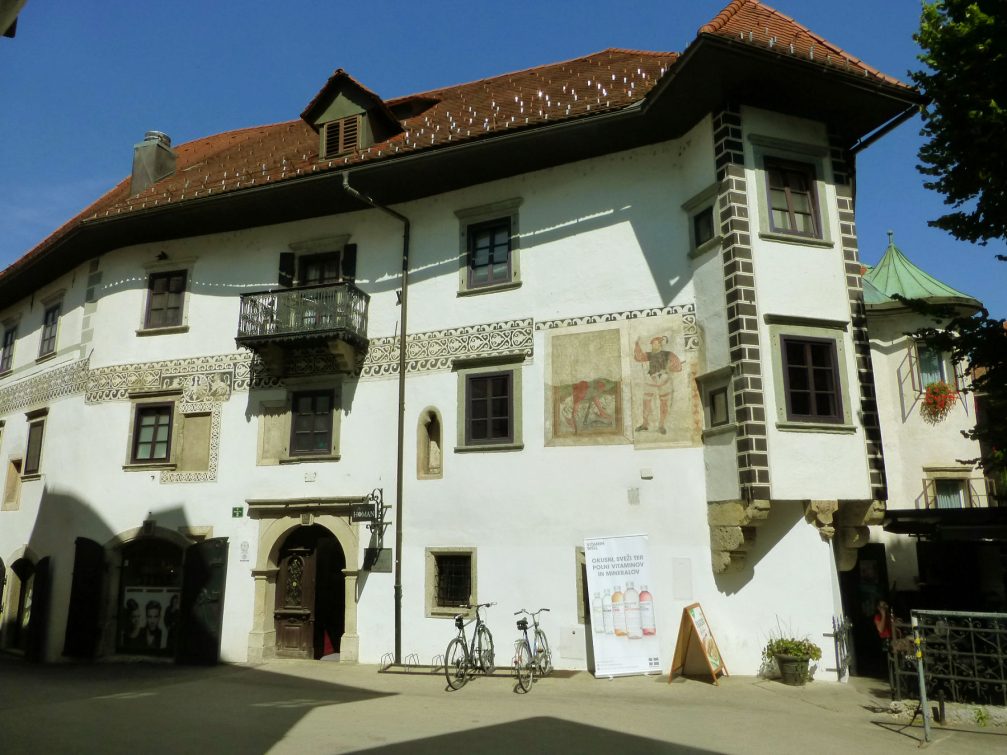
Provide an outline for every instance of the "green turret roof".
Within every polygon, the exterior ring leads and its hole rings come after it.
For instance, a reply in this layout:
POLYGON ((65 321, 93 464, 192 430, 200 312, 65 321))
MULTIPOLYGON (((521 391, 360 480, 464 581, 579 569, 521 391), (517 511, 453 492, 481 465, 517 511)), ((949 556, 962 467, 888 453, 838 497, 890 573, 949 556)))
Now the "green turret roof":
POLYGON ((884 254, 878 264, 866 271, 863 276, 865 303, 870 306, 889 305, 896 305, 895 295, 908 299, 920 299, 933 303, 960 304, 977 307, 981 306, 977 299, 950 287, 928 274, 912 263, 894 244, 893 232, 888 231, 889 242, 884 254))

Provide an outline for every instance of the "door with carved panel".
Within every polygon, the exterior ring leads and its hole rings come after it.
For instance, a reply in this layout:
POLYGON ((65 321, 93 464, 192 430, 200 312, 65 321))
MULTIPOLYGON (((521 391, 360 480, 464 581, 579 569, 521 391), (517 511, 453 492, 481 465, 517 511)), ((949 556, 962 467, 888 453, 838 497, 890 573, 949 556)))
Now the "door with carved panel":
POLYGON ((275 610, 276 652, 278 657, 299 658, 314 658, 314 650, 316 552, 313 546, 293 546, 282 550, 276 589, 277 602, 275 610))

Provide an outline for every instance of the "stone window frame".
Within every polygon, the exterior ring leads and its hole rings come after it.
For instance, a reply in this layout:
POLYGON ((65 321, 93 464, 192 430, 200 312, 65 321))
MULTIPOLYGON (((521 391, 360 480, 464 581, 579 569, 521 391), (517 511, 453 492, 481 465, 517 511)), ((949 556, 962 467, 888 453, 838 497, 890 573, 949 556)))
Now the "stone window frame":
POLYGON ((180 413, 178 403, 181 396, 181 390, 169 390, 167 391, 139 391, 128 394, 131 401, 125 459, 121 469, 125 471, 176 470, 177 466, 177 459, 180 452, 184 420, 184 416, 180 413), (135 445, 138 431, 137 422, 141 409, 152 406, 161 406, 171 404, 171 415, 168 450, 168 459, 135 460, 135 445))
POLYGON ((142 300, 138 326, 135 331, 136 335, 142 337, 185 333, 189 331, 189 317, 193 271, 196 260, 192 258, 172 259, 166 258, 149 262, 143 265, 145 271, 144 288, 145 293, 142 300), (177 272, 185 274, 180 323, 166 326, 152 327, 147 326, 150 302, 150 292, 151 276, 168 274, 177 272))
POLYGON ((846 348, 845 338, 849 325, 846 321, 837 321, 774 315, 766 315, 764 319, 769 329, 774 394, 776 407, 776 428, 785 431, 837 433, 855 433, 857 429, 853 422, 853 403, 856 397, 851 390, 849 372, 852 357, 846 348), (835 367, 838 377, 839 396, 842 404, 840 421, 817 421, 789 418, 783 368, 782 337, 790 337, 833 342, 835 350, 835 367))
POLYGON ((717 214, 718 183, 713 183, 681 205, 688 218, 689 250, 688 256, 692 259, 702 256, 708 252, 720 248, 722 241, 717 214), (713 236, 697 245, 696 222, 698 216, 708 209, 712 212, 713 236))
POLYGON ((758 187, 756 204, 759 215, 759 237, 765 240, 823 248, 835 248, 827 191, 830 166, 828 146, 795 141, 757 134, 748 134, 748 140, 751 145, 758 179, 754 185, 758 187), (810 167, 813 179, 812 186, 819 232, 815 236, 774 229, 770 219, 768 173, 766 166, 767 159, 771 163, 775 161, 810 167))
POLYGON ((523 412, 522 387, 523 357, 500 357, 499 358, 468 360, 455 360, 454 367, 457 377, 457 392, 456 453, 506 451, 523 450, 523 412), (469 377, 474 375, 509 372, 511 376, 511 403, 512 437, 509 441, 471 444, 466 441, 468 420, 467 403, 467 390, 469 377))
POLYGON ((268 466, 339 461, 341 457, 340 447, 341 421, 343 409, 342 396, 342 380, 329 378, 319 379, 309 379, 288 380, 282 397, 259 399, 260 412, 257 431, 256 466, 268 466), (332 390, 332 422, 330 448, 328 454, 290 454, 290 442, 292 430, 292 402, 294 393, 319 391, 332 390), (273 430, 283 439, 282 452, 274 455, 269 451, 265 416, 270 413, 279 418, 280 425, 273 430))
POLYGON ((455 214, 459 221, 459 251, 458 296, 476 295, 513 289, 522 286, 519 219, 519 210, 524 198, 517 197, 464 209, 456 210, 455 214), (470 229, 483 224, 504 220, 509 221, 510 245, 509 255, 510 267, 510 278, 506 281, 477 286, 471 285, 469 279, 470 239, 470 229))
POLYGON ((460 614, 468 618, 475 617, 475 609, 456 606, 442 606, 437 603, 437 556, 447 556, 468 555, 470 559, 470 589, 469 604, 475 606, 478 602, 478 594, 477 547, 464 546, 425 547, 425 614, 427 618, 442 618, 451 619, 460 614))

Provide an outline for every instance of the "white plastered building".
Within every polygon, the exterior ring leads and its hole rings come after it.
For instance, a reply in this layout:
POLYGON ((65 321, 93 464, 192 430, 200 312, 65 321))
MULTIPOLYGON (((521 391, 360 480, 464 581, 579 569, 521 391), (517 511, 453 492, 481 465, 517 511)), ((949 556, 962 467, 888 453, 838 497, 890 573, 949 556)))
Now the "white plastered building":
POLYGON ((40 659, 146 654, 232 662, 338 653, 343 662, 414 656, 425 664, 444 651, 460 603, 495 601, 489 622, 507 640, 512 611, 547 605, 557 667, 591 667, 590 608, 584 585, 584 538, 646 533, 662 666, 670 665, 683 607, 700 602, 732 673, 756 673, 767 636, 782 627, 823 644, 822 669, 842 667, 828 636, 843 609, 839 578, 884 512, 886 468, 872 374, 854 220, 852 164, 865 136, 896 126, 920 100, 914 91, 822 40, 812 55, 805 27, 752 0, 730 4, 678 54, 616 50, 386 102, 339 69, 296 121, 221 134, 177 147, 156 131, 136 146, 132 176, 0 274, 2 463, 5 469, 0 538, 5 583, 0 646, 40 659), (782 105, 773 93, 783 84, 798 94, 782 105))

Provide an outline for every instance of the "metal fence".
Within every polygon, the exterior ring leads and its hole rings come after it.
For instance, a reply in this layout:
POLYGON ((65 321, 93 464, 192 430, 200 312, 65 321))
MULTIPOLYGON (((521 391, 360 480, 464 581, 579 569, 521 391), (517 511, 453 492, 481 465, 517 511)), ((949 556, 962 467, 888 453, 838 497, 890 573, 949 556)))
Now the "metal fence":
POLYGON ((825 670, 835 672, 841 682, 851 667, 852 655, 851 649, 852 645, 851 635, 852 623, 848 618, 834 616, 832 620, 833 632, 823 635, 833 639, 837 664, 835 668, 829 668, 825 670))
MULTIPOLYGON (((1007 705, 1007 614, 920 610, 914 610, 911 615, 916 619, 922 657, 922 674, 927 697, 940 697, 950 702, 1007 705)), ((910 622, 894 621, 894 634, 889 660, 889 673, 893 699, 916 698, 920 690, 917 661, 910 622)))

